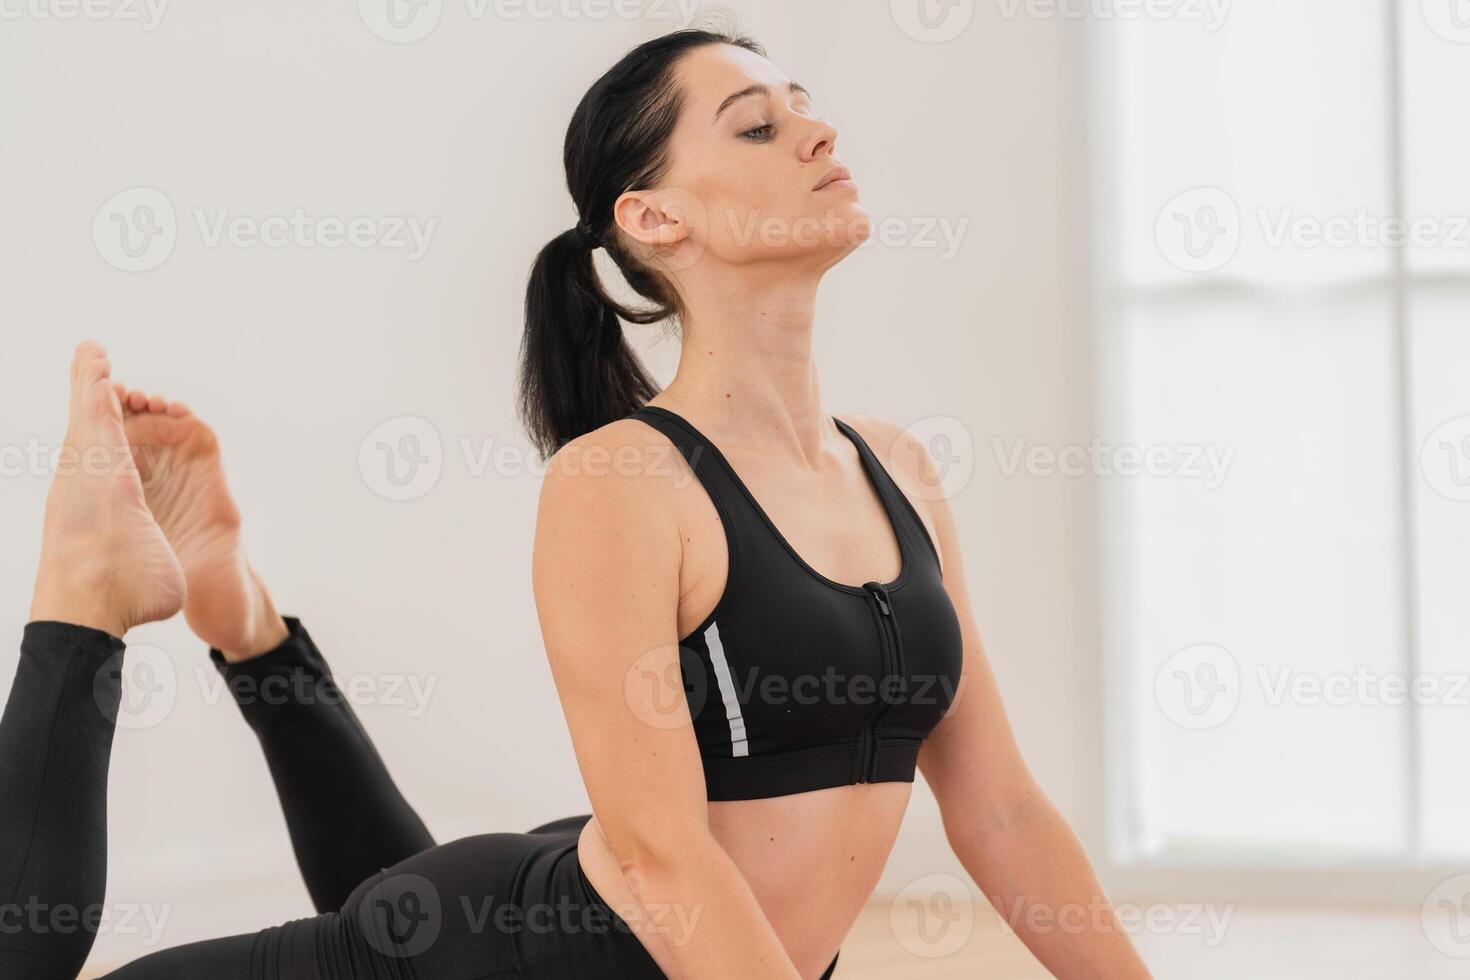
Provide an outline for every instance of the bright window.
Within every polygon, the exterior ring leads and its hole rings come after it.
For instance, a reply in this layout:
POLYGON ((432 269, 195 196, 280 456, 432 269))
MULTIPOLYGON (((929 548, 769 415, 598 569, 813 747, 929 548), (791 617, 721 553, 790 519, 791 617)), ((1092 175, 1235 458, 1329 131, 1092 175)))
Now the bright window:
POLYGON ((1104 442, 1155 460, 1140 473, 1103 479, 1104 585, 1117 842, 1128 859, 1180 863, 1411 867, 1470 857, 1470 783, 1463 766, 1470 735, 1470 135, 1463 103, 1470 86, 1470 4, 1462 0, 1367 2, 1236 0, 1216 26, 1182 13, 1208 4, 1153 5, 1153 15, 1094 18, 1097 300, 1104 442))

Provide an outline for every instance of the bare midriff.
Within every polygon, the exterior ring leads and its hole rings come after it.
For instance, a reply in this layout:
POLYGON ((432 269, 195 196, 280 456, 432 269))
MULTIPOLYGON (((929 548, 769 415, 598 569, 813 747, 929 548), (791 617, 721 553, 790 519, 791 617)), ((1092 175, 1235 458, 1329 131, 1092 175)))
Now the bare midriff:
MULTIPOLYGON (((709 802, 709 823, 712 834, 739 869, 802 977, 814 980, 822 976, 878 882, 896 838, 913 787, 909 782, 862 783, 766 799, 709 802)), ((594 815, 581 831, 577 850, 587 879, 614 911, 638 906, 594 815)), ((656 928, 633 931, 666 974, 672 971, 671 944, 688 941, 687 924, 695 917, 661 916, 656 928)))

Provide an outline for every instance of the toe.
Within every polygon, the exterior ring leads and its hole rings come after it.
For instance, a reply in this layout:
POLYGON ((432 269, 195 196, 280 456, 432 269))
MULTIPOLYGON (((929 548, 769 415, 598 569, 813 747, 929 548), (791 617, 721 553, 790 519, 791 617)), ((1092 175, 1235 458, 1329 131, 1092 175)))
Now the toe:
POLYGON ((94 341, 85 341, 77 347, 72 364, 72 380, 74 385, 80 388, 84 388, 109 377, 111 366, 105 350, 94 341))
POLYGON ((130 390, 127 396, 127 406, 131 411, 140 413, 147 410, 148 402, 147 396, 144 392, 136 390, 130 390))
POLYGON ((167 413, 170 417, 177 418, 184 418, 190 415, 191 411, 185 403, 177 401, 169 403, 167 413))
POLYGON ((167 408, 167 401, 160 395, 155 394, 148 398, 147 407, 149 412, 154 413, 161 414, 165 412, 167 408))

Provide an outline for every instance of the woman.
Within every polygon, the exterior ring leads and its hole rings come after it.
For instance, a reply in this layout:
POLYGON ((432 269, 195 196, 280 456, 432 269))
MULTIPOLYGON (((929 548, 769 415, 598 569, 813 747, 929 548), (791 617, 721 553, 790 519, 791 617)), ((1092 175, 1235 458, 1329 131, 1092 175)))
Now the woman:
MULTIPOLYGON (((1058 978, 1149 976, 1113 917, 1077 840, 1030 779, 1012 741, 968 606, 955 529, 942 500, 914 507, 907 494, 934 476, 923 449, 886 422, 824 415, 811 354, 815 290, 823 273, 860 243, 866 228, 855 187, 833 155, 836 133, 749 39, 685 30, 637 47, 587 92, 566 134, 566 174, 582 220, 539 254, 528 291, 521 402, 529 433, 550 459, 538 517, 532 580, 548 654, 594 812, 519 834, 487 834, 435 847, 340 698, 264 696, 272 679, 288 690, 330 691, 330 671, 298 620, 281 618, 246 561, 212 436, 184 407, 111 387, 105 353, 84 344, 75 363, 70 449, 130 445, 140 468, 58 473, 50 496, 38 589, 0 739, 0 900, 79 909, 102 900, 106 764, 125 630, 184 609, 263 743, 319 916, 261 932, 156 952, 111 975, 117 978, 530 977, 829 978, 840 943, 879 878, 919 768, 938 796, 954 851, 995 903, 1019 916, 1019 934, 1058 978), (649 323, 674 314, 685 333, 678 377, 658 393, 622 339, 617 318, 649 323), (591 263, 600 245, 654 310, 628 310, 605 295, 591 263), (1107 913, 1090 928, 1044 928, 1029 910, 1098 909, 1107 913)), ((0 975, 74 976, 92 936, 0 929, 0 975)))

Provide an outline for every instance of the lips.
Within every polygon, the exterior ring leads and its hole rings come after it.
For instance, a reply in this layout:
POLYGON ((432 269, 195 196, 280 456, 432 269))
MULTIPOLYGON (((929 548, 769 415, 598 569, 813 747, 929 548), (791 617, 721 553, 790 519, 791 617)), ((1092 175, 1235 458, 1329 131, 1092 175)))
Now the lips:
POLYGON ((812 190, 819 190, 831 183, 840 180, 851 180, 852 176, 850 172, 847 168, 839 166, 825 175, 812 190))

